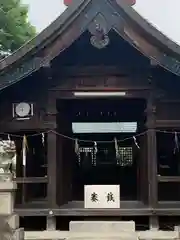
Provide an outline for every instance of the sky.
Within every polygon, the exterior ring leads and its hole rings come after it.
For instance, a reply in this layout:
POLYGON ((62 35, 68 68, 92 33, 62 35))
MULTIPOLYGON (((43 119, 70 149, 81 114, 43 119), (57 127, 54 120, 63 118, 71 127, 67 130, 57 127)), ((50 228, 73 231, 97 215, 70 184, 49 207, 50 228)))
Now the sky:
MULTIPOLYGON (((137 2, 134 7, 137 12, 145 18, 159 30, 169 37, 171 39, 180 45, 180 29, 179 25, 180 21, 180 15, 179 11, 180 7, 180 0, 136 0, 137 2)), ((36 27, 38 32, 42 31, 45 28, 54 20, 65 10, 65 6, 63 4, 63 0, 22 0, 23 3, 27 3, 29 6, 29 19, 32 24, 36 27)))

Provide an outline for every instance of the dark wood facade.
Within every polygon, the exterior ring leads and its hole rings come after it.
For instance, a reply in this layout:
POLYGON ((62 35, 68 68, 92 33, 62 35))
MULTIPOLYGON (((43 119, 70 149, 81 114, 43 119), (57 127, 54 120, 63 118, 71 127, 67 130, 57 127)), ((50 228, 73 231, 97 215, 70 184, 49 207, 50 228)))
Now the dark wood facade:
MULTIPOLYGON (((17 155, 16 178, 18 185, 16 200, 16 211, 22 216, 49 216, 51 210, 55 216, 110 216, 114 217, 125 216, 151 216, 151 220, 160 216, 180 216, 180 176, 178 170, 178 151, 173 153, 176 143, 174 139, 180 128, 180 114, 178 110, 180 106, 180 97, 179 93, 180 85, 179 77, 180 73, 179 60, 180 48, 173 43, 151 26, 128 6, 120 2, 104 0, 100 1, 81 0, 71 6, 49 27, 33 40, 14 54, 0 62, 0 86, 1 90, 0 99, 0 132, 12 134, 12 137, 16 144, 17 155), (117 112, 122 108, 123 114, 117 115, 122 118, 126 111, 131 115, 131 109, 136 107, 133 103, 143 100, 145 107, 141 109, 140 115, 144 124, 140 132, 146 132, 137 138, 140 148, 138 153, 136 169, 137 176, 136 197, 121 198, 121 209, 84 210, 83 199, 78 201, 73 196, 72 184, 73 185, 72 163, 75 158, 74 149, 74 141, 63 137, 63 135, 74 138, 71 127, 72 121, 70 114, 71 104, 75 104, 77 99, 73 93, 85 91, 108 92, 125 92, 125 96, 117 98, 116 105, 116 110, 108 109, 117 112), (28 120, 20 121, 12 117, 12 104, 21 102, 33 103, 35 114, 28 120), (30 150, 27 154, 27 167, 26 176, 23 175, 22 164, 22 140, 19 136, 27 135, 30 150), (132 105, 127 105, 123 108, 123 103, 132 101, 132 105), (45 140, 43 147, 41 140, 42 136, 43 132, 45 140), (34 149, 37 154, 32 154, 34 149), (95 41, 91 41, 93 36, 95 41)), ((1 134, 4 139, 7 134, 1 134)), ((92 108, 99 106, 95 103, 92 108)), ((77 112, 80 107, 77 104, 77 112)), ((92 135, 90 140, 94 140, 92 135)), ((132 184, 129 189, 131 192, 132 184)))

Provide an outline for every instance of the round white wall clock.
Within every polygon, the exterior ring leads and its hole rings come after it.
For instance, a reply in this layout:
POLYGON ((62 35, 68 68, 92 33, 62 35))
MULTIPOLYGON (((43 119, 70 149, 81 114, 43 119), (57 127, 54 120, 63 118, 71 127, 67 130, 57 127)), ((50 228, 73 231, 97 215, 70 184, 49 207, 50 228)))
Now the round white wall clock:
POLYGON ((15 108, 15 113, 20 117, 25 117, 29 115, 31 108, 30 104, 23 102, 18 104, 17 104, 15 108))

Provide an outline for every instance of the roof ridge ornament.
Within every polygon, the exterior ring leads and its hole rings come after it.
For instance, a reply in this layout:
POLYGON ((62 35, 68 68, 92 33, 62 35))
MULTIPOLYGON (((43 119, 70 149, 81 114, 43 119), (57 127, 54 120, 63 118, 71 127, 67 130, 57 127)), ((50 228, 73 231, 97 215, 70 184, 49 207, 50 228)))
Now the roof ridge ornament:
POLYGON ((132 6, 136 4, 136 0, 116 0, 117 4, 119 3, 117 2, 122 2, 123 1, 129 5, 132 6))

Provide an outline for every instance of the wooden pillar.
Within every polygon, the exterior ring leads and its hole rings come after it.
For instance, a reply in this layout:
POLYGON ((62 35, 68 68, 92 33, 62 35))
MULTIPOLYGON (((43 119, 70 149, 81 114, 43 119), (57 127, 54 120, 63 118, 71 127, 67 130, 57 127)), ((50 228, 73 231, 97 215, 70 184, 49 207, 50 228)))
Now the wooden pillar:
POLYGON ((141 148, 139 160, 139 169, 140 167, 139 176, 139 189, 140 187, 139 198, 141 202, 142 200, 144 204, 147 204, 148 202, 148 177, 147 156, 147 136, 145 135, 143 135, 139 137, 139 140, 141 148))
MULTIPOLYGON (((56 208, 56 203, 57 193, 56 195, 57 187, 57 176, 56 172, 57 166, 57 148, 56 150, 57 142, 57 136, 53 131, 49 131, 47 135, 47 166, 48 182, 47 191, 48 205, 50 209, 55 208, 56 208)), ((53 93, 49 93, 48 95, 47 112, 46 111, 47 117, 47 122, 50 127, 51 125, 51 130, 57 131, 56 130, 56 98, 54 98, 53 93)))
POLYGON ((148 129, 147 136, 147 157, 148 165, 147 163, 148 169, 148 200, 150 207, 154 208, 157 206, 158 198, 158 194, 157 189, 158 185, 157 178, 157 152, 156 137, 155 120, 156 122, 155 116, 156 112, 155 105, 155 100, 153 92, 153 90, 152 90, 149 95, 148 99, 147 100, 147 131, 148 129))

